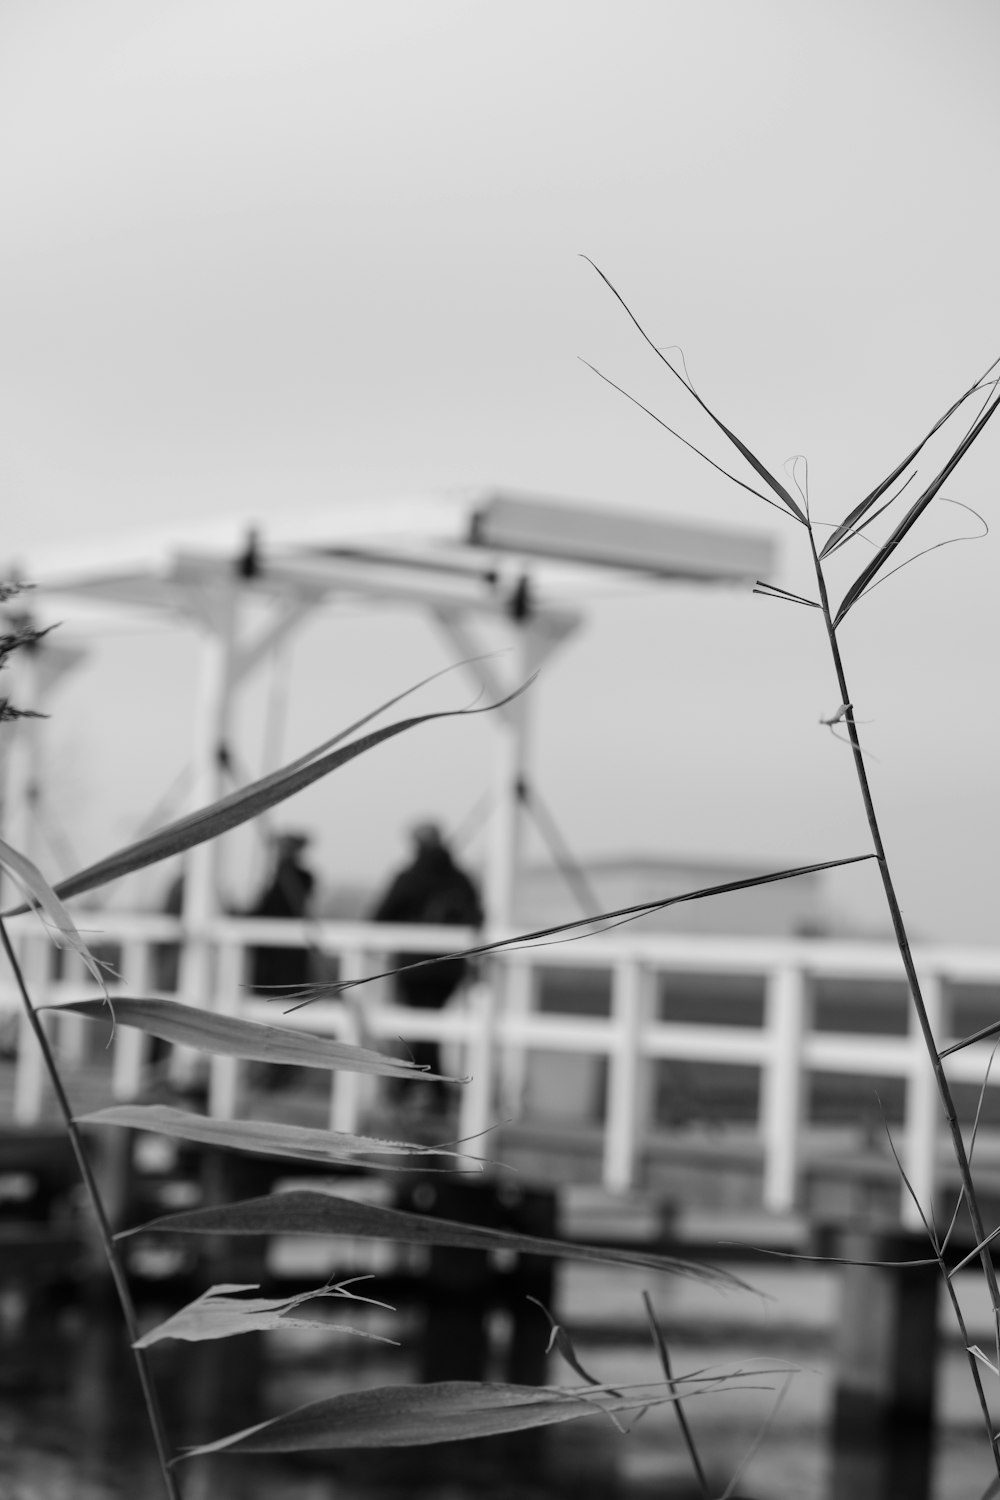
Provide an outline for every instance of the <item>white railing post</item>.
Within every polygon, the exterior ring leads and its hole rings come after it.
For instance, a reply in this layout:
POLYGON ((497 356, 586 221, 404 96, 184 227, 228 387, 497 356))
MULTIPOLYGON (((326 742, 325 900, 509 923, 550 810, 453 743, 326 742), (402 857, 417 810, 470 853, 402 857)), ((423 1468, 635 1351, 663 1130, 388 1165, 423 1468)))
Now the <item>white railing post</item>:
POLYGON ((810 998, 808 981, 802 969, 790 964, 784 964, 768 973, 765 1000, 765 1028, 769 1037, 768 1060, 761 1073, 760 1129, 764 1144, 763 1203, 768 1210, 779 1213, 790 1211, 796 1204, 799 1182, 799 1140, 804 1111, 806 1080, 803 1067, 803 1040, 809 1025, 810 998))
POLYGON ((638 960, 630 958, 619 962, 613 970, 611 1051, 608 1060, 609 1071, 603 1159, 603 1184, 610 1192, 626 1192, 635 1185, 636 1161, 640 1134, 647 1122, 649 1064, 642 1058, 642 1037, 649 997, 649 973, 638 960))
MULTIPOLYGON (((202 668, 195 714, 192 803, 195 808, 213 803, 225 792, 225 752, 229 737, 235 681, 235 650, 238 639, 239 587, 235 575, 202 589, 196 608, 206 629, 202 647, 202 668)), ((220 908, 222 844, 219 838, 195 845, 185 857, 181 904, 183 927, 179 969, 179 997, 187 1003, 210 1008, 215 977, 215 934, 211 928, 220 908)), ((173 1083, 183 1086, 193 1081, 199 1070, 198 1050, 178 1045, 170 1053, 169 1074, 173 1083)))
MULTIPOLYGON (((935 1078, 915 1009, 911 1002, 909 1009, 910 1068, 905 1083, 905 1143, 901 1155, 910 1183, 924 1213, 931 1218, 936 1172, 937 1123, 940 1101, 935 1078)), ((932 1033, 939 1046, 943 1044, 947 1029, 942 980, 937 974, 920 973, 920 987, 932 1033)), ((906 1228, 921 1229, 924 1223, 906 1185, 901 1183, 901 1219, 906 1228)))
MULTIPOLYGON (((22 1013, 19 1027, 13 1108, 14 1121, 19 1125, 33 1125, 41 1118, 47 1077, 43 1056, 26 1015, 22 1013)), ((50 941, 47 935, 26 934, 19 945, 19 958, 29 996, 36 1009, 46 1002, 47 996, 50 941)), ((46 1024, 44 1018, 39 1018, 42 1025, 46 1024)))
MULTIPOLYGON (((244 974, 244 948, 241 942, 227 941, 219 943, 217 951, 216 983, 213 1010, 221 1015, 237 1017, 242 1009, 242 985, 244 974)), ((221 1119, 234 1119, 239 1109, 241 1063, 237 1058, 222 1055, 212 1055, 209 1064, 208 1115, 221 1119)))
MULTIPOLYGON (((91 1025, 84 1017, 59 1012, 53 1017, 60 1069, 65 1075, 82 1066, 87 1054, 88 1038, 91 1033, 91 1025)), ((61 990, 69 985, 71 998, 79 998, 84 990, 90 987, 93 981, 78 956, 70 950, 64 949, 61 954, 62 972, 58 985, 61 990)), ((63 993, 49 997, 57 1002, 68 997, 63 993)))
MULTIPOLYGON (((115 1026, 111 1087, 115 1100, 134 1099, 141 1091, 143 1074, 150 1047, 150 1038, 137 1027, 115 1026)), ((150 967, 150 953, 148 940, 131 940, 122 945, 121 982, 127 994, 140 997, 146 993, 150 967)), ((113 1013, 113 1006, 108 1018, 110 1023, 113 1013)))
POLYGON ((466 1004, 470 1030, 465 1056, 465 1069, 471 1080, 462 1086, 459 1108, 459 1137, 464 1142, 479 1137, 496 1123, 493 1106, 493 1087, 496 1052, 496 1036, 498 1009, 498 992, 509 980, 509 970, 505 960, 494 958, 484 965, 482 976, 470 983, 466 992, 466 1004))
MULTIPOLYGON (((329 1124, 332 1131, 357 1134, 366 1093, 365 1086, 373 1081, 360 1073, 337 1069, 331 1073, 331 1090, 329 1124)), ((352 992, 347 991, 341 1001, 343 1008, 343 1028, 340 1034, 341 1041, 361 1047, 365 1042, 358 1003, 352 996, 352 992)), ((339 976, 343 982, 358 979, 373 971, 372 955, 364 950, 349 949, 340 953, 339 976)))
POLYGON ((529 962, 522 959, 511 959, 497 965, 497 981, 500 991, 498 1010, 499 1029, 498 1090, 500 1112, 504 1118, 520 1119, 523 1113, 528 1073, 528 1049, 522 1044, 503 1041, 503 1027, 509 1019, 515 1026, 525 1021, 535 1008, 537 988, 537 971, 529 962))

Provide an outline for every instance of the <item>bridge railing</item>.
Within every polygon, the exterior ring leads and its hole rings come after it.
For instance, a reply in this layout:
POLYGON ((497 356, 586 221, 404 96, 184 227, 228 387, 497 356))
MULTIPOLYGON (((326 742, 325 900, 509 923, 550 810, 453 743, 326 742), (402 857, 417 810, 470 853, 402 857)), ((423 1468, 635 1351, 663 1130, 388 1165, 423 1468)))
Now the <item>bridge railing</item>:
MULTIPOLYGON (((168 916, 103 911, 78 918, 100 950, 112 953, 116 972, 111 994, 153 994, 158 955, 173 944, 198 943, 210 952, 210 994, 178 993, 187 1003, 400 1052, 399 1039, 440 1041, 449 1068, 471 1079, 461 1092, 460 1134, 471 1138, 502 1120, 517 1120, 551 1104, 556 1089, 546 1081, 574 1058, 576 1086, 591 1099, 590 1123, 602 1129, 602 1179, 608 1189, 625 1192, 642 1181, 643 1156, 667 1068, 733 1066, 751 1071, 759 1084, 743 1131, 754 1138, 762 1161, 764 1206, 779 1212, 799 1203, 811 1094, 823 1076, 895 1081, 903 1090, 903 1115, 897 1143, 909 1179, 921 1202, 929 1202, 938 1177, 941 1117, 935 1086, 893 947, 873 942, 680 936, 621 931, 491 956, 444 1011, 417 1010, 394 1003, 391 981, 378 980, 290 1012, 287 1004, 246 989, 248 951, 265 946, 311 945, 340 980, 380 973, 396 951, 440 953, 477 942, 477 934, 457 928, 223 917, 197 933, 168 916), (898 1005, 890 1029, 873 1030, 864 1016, 866 988, 894 986, 898 1005), (857 986, 861 1001, 833 1028, 825 988, 857 986), (723 1018, 700 1018, 697 996, 740 982, 723 1018), (679 1015, 671 999, 688 995, 679 1015)), ((924 996, 939 1045, 954 1038, 955 1020, 975 999, 982 1025, 1000 1019, 1000 951, 926 947, 915 950, 924 996)), ((0 984, 0 1041, 12 1055, 14 1080, 7 1112, 19 1123, 31 1123, 44 1108, 45 1084, 36 1043, 18 1013, 17 995, 7 977, 0 984)), ((24 918, 17 920, 17 942, 37 1004, 94 995, 95 987, 71 954, 55 965, 49 940, 24 918)), ((143 1089, 151 1042, 138 1030, 109 1026, 109 1089, 118 1100, 137 1096, 143 1089)), ((362 1129, 379 1082, 358 1073, 331 1074, 328 1119, 332 1129, 362 1129)), ((246 1066, 218 1056, 208 1064, 208 1111, 224 1118, 239 1114, 246 1066)), ((86 1022, 50 1016, 48 1024, 68 1072, 86 1056, 86 1022)), ((946 1064, 952 1083, 979 1088, 988 1072, 989 1042, 956 1053, 946 1064)), ((918 1216, 902 1186, 901 1213, 908 1223, 918 1216)), ((582 1123, 588 1114, 564 1097, 561 1107, 582 1123)))

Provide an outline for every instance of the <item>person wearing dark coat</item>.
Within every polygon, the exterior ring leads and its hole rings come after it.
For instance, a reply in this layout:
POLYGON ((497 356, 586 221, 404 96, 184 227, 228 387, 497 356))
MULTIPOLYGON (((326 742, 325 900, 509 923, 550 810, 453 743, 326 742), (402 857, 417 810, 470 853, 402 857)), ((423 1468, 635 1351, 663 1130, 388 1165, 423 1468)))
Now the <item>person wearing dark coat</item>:
MULTIPOLYGON (((298 833, 282 833, 274 839, 274 865, 272 877, 247 915, 273 918, 300 919, 307 915, 315 883, 314 875, 301 861, 301 852, 310 842, 306 835, 298 833)), ((286 988, 301 988, 310 982, 310 956, 306 946, 284 947, 260 946, 250 950, 250 984, 254 990, 272 992, 286 988)))
MULTIPOLYGON (((373 921, 468 926, 480 926, 484 916, 477 888, 468 875, 455 862, 436 823, 420 823, 413 830, 414 854, 411 862, 396 874, 372 911, 373 921)), ((437 962, 401 972, 395 976, 396 996, 402 1004, 424 1009, 442 1009, 467 974, 467 960, 443 958, 437 962)), ((436 1041, 415 1041, 412 1045, 413 1061, 435 1073, 441 1072, 440 1048, 436 1041)), ((402 953, 393 956, 392 967, 399 967, 431 958, 431 953, 402 953)), ((430 1086, 417 1083, 413 1086, 422 1090, 430 1086)), ((440 1094, 444 1086, 434 1085, 440 1094)))
MULTIPOLYGON (((179 986, 181 947, 178 942, 155 944, 152 950, 152 977, 154 989, 168 993, 176 992, 179 986)), ((183 911, 184 888, 184 874, 180 873, 174 877, 168 888, 161 908, 164 914, 179 917, 183 911)), ((154 1038, 154 1057, 156 1052, 154 1038)))

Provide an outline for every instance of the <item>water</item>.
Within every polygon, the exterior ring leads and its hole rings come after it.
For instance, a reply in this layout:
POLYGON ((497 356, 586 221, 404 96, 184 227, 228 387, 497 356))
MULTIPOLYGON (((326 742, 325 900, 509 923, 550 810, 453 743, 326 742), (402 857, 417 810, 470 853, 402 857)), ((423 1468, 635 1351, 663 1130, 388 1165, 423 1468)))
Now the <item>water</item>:
MULTIPOLYGON (((979 1500, 991 1472, 962 1350, 949 1341, 939 1375, 942 1424, 931 1453, 921 1455, 918 1437, 892 1449, 833 1448, 828 1434, 832 1392, 828 1344, 836 1303, 836 1275, 824 1269, 737 1267, 775 1300, 718 1293, 686 1282, 578 1266, 562 1271, 558 1306, 585 1367, 604 1382, 656 1379, 659 1367, 643 1327, 640 1288, 649 1284, 678 1370, 756 1368, 786 1362, 797 1369, 779 1411, 739 1482, 739 1495, 770 1500, 979 1500)), ((698 1492, 671 1412, 652 1411, 625 1437, 602 1416, 510 1438, 392 1451, 193 1460, 180 1469, 184 1500, 520 1500, 551 1500, 568 1494, 583 1500, 688 1500, 698 1492)), ((162 1491, 129 1354, 114 1316, 78 1306, 29 1305, 8 1295, 0 1335, 0 1500, 154 1500, 162 1491)), ((428 1378, 428 1360, 462 1335, 461 1325, 429 1324, 427 1309, 413 1308, 393 1316, 373 1309, 355 1320, 400 1339, 400 1348, 320 1332, 246 1336, 214 1344, 158 1346, 152 1353, 171 1435, 177 1448, 210 1439, 292 1406, 343 1390, 428 1378)), ((687 1403, 688 1415, 716 1495, 723 1492, 773 1407, 780 1376, 750 1378, 751 1389, 707 1394, 687 1403)), ((500 1312, 493 1317, 491 1378, 502 1377, 511 1339, 510 1321, 500 1312)), ((577 1378, 552 1356, 545 1378, 575 1383, 577 1378)), ((528 1328, 543 1346, 548 1330, 542 1314, 532 1308, 528 1328)), ((156 1322, 166 1309, 148 1308, 146 1320, 156 1322)))

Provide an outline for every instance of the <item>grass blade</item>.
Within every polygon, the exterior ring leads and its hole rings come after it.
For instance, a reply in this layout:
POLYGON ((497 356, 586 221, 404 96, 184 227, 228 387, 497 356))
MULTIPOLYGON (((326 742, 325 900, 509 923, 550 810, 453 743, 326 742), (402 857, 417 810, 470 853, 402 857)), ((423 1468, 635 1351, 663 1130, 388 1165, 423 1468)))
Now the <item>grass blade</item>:
POLYGON ((887 477, 866 496, 836 528, 820 551, 821 560, 834 550, 867 512, 896 481, 918 456, 927 443, 972 394, 981 388, 983 383, 1000 361, 995 360, 978 380, 956 400, 916 446, 892 471, 887 477))
POLYGON ((974 424, 935 477, 909 509, 892 533, 861 572, 845 594, 833 623, 835 629, 853 605, 875 577, 923 512, 935 497, 977 437, 1000 405, 1000 397, 996 397, 974 424))
POLYGON ((953 505, 968 511, 979 520, 983 528, 981 532, 974 534, 968 534, 947 538, 926 547, 893 567, 872 582, 858 598, 863 598, 875 588, 881 585, 901 570, 934 551, 966 540, 981 540, 989 534, 989 526, 983 517, 971 507, 955 500, 942 497, 941 503, 953 505))
POLYGON ((787 1395, 794 1372, 790 1372, 785 1377, 768 1414, 757 1433, 747 1452, 731 1478, 720 1500, 735 1500, 735 1489, 750 1463, 758 1451, 767 1433, 775 1421, 787 1395))
MULTIPOLYGON (((106 997, 107 989, 102 969, 91 953, 57 894, 34 863, 4 840, 0 839, 0 863, 14 880, 31 907, 36 909, 41 919, 58 945, 67 947, 76 952, 106 997)), ((106 1016, 105 1002, 100 1002, 100 1007, 106 1016)))
POLYGON ((931 1219, 925 1213, 896 1148, 879 1096, 876 1094, 882 1119, 882 1124, 895 1165, 908 1195, 913 1203, 921 1220, 929 1241, 935 1252, 936 1260, 946 1274, 942 1261, 940 1240, 933 1222, 933 1204, 931 1208, 931 1219))
POLYGON ((820 609, 819 603, 806 597, 761 580, 757 580, 752 592, 767 597, 771 597, 820 609))
POLYGON ((792 868, 714 885, 670 897, 617 909, 450 953, 421 960, 393 969, 351 980, 310 986, 282 999, 296 999, 294 1009, 332 993, 340 993, 366 983, 447 959, 475 957, 499 951, 515 951, 567 933, 580 937, 592 935, 597 923, 606 924, 604 930, 678 904, 751 888, 876 858, 873 853, 792 868))
MULTIPOLYGON (((534 681, 534 676, 501 701, 479 707, 430 713, 398 721, 330 751, 327 747, 340 741, 353 730, 347 730, 282 769, 173 822, 148 837, 128 845, 56 885, 55 894, 63 899, 88 891, 191 848, 243 824, 378 745, 414 727, 437 720, 489 712, 514 700, 534 681)), ((387 703, 360 722, 364 722, 391 705, 387 703)))
POLYGON ((680 374, 646 332, 624 299, 601 269, 585 254, 584 259, 591 265, 622 307, 644 340, 675 377, 684 387, 717 427, 723 432, 730 442, 798 520, 805 525, 806 516, 785 486, 774 476, 742 441, 724 424, 698 395, 691 384, 680 374))
POLYGON ((768 1256, 795 1261, 820 1264, 859 1266, 882 1268, 895 1268, 924 1267, 930 1265, 940 1265, 940 1257, 936 1255, 928 1258, 907 1258, 902 1260, 870 1259, 824 1255, 815 1255, 801 1252, 789 1251, 756 1245, 748 1242, 724 1240, 720 1244, 735 1246, 753 1251, 754 1255, 768 1256))
POLYGON ((854 538, 860 538, 874 548, 878 545, 865 535, 866 530, 893 504, 916 477, 915 473, 910 475, 898 491, 887 500, 875 511, 866 517, 859 525, 851 527, 842 533, 835 547, 824 548, 820 556, 828 556, 854 538))
POLYGON ((290 1328, 310 1329, 372 1337, 388 1344, 396 1341, 322 1318, 290 1316, 304 1303, 323 1298, 338 1297, 353 1301, 364 1301, 338 1287, 327 1286, 291 1296, 276 1298, 248 1298, 232 1294, 258 1290, 260 1284, 219 1284, 211 1287, 199 1297, 136 1340, 133 1348, 144 1348, 165 1340, 196 1342, 225 1338, 251 1332, 290 1328))
POLYGON ((984 1249, 995 1242, 1000 1235, 1000 1226, 989 1234, 962 1259, 948 1270, 947 1275, 951 1278, 973 1260, 980 1257, 984 1249))
MULTIPOLYGON (((990 1075, 1000 1046, 999 1037, 992 1049, 980 1088, 976 1111, 970 1135, 967 1156, 971 1171, 973 1158, 982 1117, 990 1075)), ((948 1228, 942 1240, 942 1253, 949 1243, 966 1196, 964 1184, 959 1191, 948 1228)))
POLYGON ((788 514, 785 507, 742 480, 714 460, 623 387, 619 385, 603 372, 587 360, 581 358, 581 362, 599 378, 624 397, 714 469, 736 485, 780 511, 783 515, 788 514))
MULTIPOLYGON (((674 1402, 674 1409, 685 1445, 704 1499, 711 1500, 710 1486, 688 1423, 682 1400, 674 1402)), ((642 1296, 655 1347, 669 1388, 673 1392, 677 1391, 667 1344, 660 1327, 648 1292, 644 1290, 642 1296)))
POLYGON ((392 1141, 258 1120, 221 1120, 160 1105, 115 1105, 77 1117, 77 1123, 120 1126, 234 1150, 318 1162, 348 1163, 396 1170, 384 1157, 450 1158, 475 1162, 481 1171, 482 1161, 439 1147, 392 1141))
MULTIPOLYGON (((582 1364, 578 1357, 568 1332, 553 1318, 551 1313, 539 1299, 528 1295, 527 1300, 537 1306, 548 1320, 550 1333, 546 1354, 551 1354, 554 1349, 576 1374, 590 1386, 600 1388, 603 1384, 590 1374, 582 1364)), ((615 1395, 620 1395, 620 1391, 611 1391, 615 1395)))
POLYGON ((942 1059, 979 1041, 988 1039, 995 1036, 1000 1035, 1000 1021, 989 1025, 974 1033, 967 1036, 963 1039, 939 1050, 939 1055, 942 1059))
POLYGON ((487 1436, 554 1424, 602 1413, 611 1416, 673 1398, 644 1387, 634 1395, 616 1396, 603 1389, 539 1387, 457 1381, 418 1385, 381 1387, 318 1400, 271 1420, 186 1451, 185 1458, 223 1451, 234 1453, 288 1452, 353 1448, 408 1447, 487 1436))
POLYGON ((384 1240, 396 1243, 464 1249, 513 1252, 567 1260, 631 1267, 684 1276, 724 1289, 753 1290, 747 1284, 730 1273, 710 1266, 675 1258, 543 1238, 421 1215, 310 1190, 293 1190, 217 1206, 181 1211, 122 1232, 119 1238, 142 1232, 244 1235, 321 1235, 384 1240))
MULTIPOLYGON (((439 1078, 414 1063, 302 1031, 262 1024, 216 1013, 172 1000, 115 996, 113 1004, 114 1024, 133 1027, 166 1041, 244 1060, 358 1072, 373 1075, 431 1080, 439 1078)), ((95 1019, 111 1021, 111 1014, 104 1001, 84 1000, 39 1008, 95 1019)))

